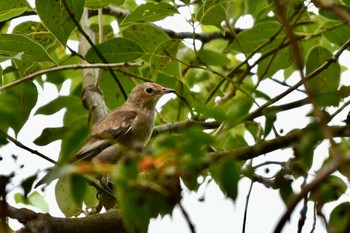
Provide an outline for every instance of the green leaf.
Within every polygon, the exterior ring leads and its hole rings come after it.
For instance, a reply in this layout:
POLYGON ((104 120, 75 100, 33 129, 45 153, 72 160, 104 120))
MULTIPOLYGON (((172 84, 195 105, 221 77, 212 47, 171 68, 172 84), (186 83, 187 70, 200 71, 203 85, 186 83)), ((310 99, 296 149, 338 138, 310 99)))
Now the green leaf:
POLYGON ((0 93, 0 116, 1 128, 6 132, 8 127, 12 127, 16 134, 18 133, 27 120, 31 112, 37 101, 37 90, 35 86, 32 82, 26 82, 15 88, 9 90, 3 93, 0 93))
POLYGON ((85 193, 87 189, 87 184, 83 177, 79 175, 72 175, 71 179, 72 185, 72 193, 73 197, 77 203, 82 203, 84 199, 85 193))
MULTIPOLYGON (((310 80, 308 82, 312 92, 317 95, 318 94, 337 91, 340 80, 340 67, 339 63, 332 63, 331 65, 310 80)), ((306 74, 309 74, 318 68, 329 59, 332 57, 332 53, 325 48, 320 46, 315 46, 317 47, 312 48, 308 55, 306 59, 306 74)))
POLYGON ((60 41, 63 46, 66 46, 66 41, 67 43, 68 38, 76 26, 71 17, 74 17, 77 22, 79 22, 83 12, 84 6, 84 0, 64 0, 68 7, 70 12, 67 11, 64 5, 63 0, 49 1, 36 0, 35 3, 37 12, 40 18, 48 30, 50 30, 55 37, 60 41))
MULTIPOLYGON (((13 96, 6 95, 2 94, 0 94, 0 103, 1 101, 0 108, 0 122, 3 122, 0 126, 0 128, 3 132, 7 132, 9 128, 13 123, 14 122, 18 122, 18 120, 17 120, 19 116, 15 115, 12 111, 14 111, 13 106, 17 105, 18 100, 13 96)), ((1 137, 1 144, 7 144, 8 140, 4 137, 1 137)))
MULTIPOLYGON (((343 18, 338 14, 335 12, 334 11, 323 8, 320 8, 319 10, 319 14, 328 19, 332 20, 336 20, 343 21, 343 18)), ((344 12, 344 14, 349 14, 350 12, 350 7, 345 5, 335 4, 334 3, 332 7, 338 8, 340 10, 344 12)))
POLYGON ((151 74, 153 74, 160 70, 164 70, 168 67, 166 66, 171 63, 173 59, 176 55, 178 51, 180 43, 180 40, 169 40, 159 44, 159 45, 154 52, 150 58, 151 74))
POLYGON ((158 28, 153 25, 145 23, 134 23, 122 28, 122 32, 124 37, 129 39, 137 43, 141 46, 143 50, 149 53, 152 53, 156 48, 161 43, 170 39, 168 35, 162 30, 158 28))
POLYGON ((194 111, 200 114, 207 119, 210 118, 212 118, 218 121, 223 121, 227 119, 227 117, 225 112, 226 111, 218 107, 214 107, 202 105, 198 105, 198 104, 194 106, 194 111))
MULTIPOLYGON (((208 145, 207 146, 213 143, 214 141, 213 137, 210 135, 204 132, 202 128, 193 126, 194 127, 190 127, 185 133, 185 138, 190 138, 191 146, 189 147, 197 147, 199 148, 204 145, 208 145)), ((197 157, 195 152, 193 156, 197 157)), ((194 151, 197 152, 198 154, 198 151, 194 151)))
POLYGON ((49 210, 49 205, 45 200, 44 196, 40 195, 37 191, 35 191, 29 195, 28 200, 31 205, 36 207, 43 211, 44 212, 48 212, 49 210))
POLYGON ((291 186, 291 184, 284 184, 279 187, 279 192, 282 199, 285 204, 287 204, 290 199, 290 197, 294 194, 293 190, 291 186))
POLYGON ((247 146, 248 144, 244 138, 244 132, 241 132, 246 129, 241 125, 243 124, 240 124, 220 135, 218 139, 216 140, 219 144, 219 147, 224 149, 227 150, 235 149, 240 147, 247 146))
POLYGON ((224 66, 229 65, 230 61, 225 54, 211 50, 209 50, 203 49, 199 51, 198 54, 200 61, 201 62, 207 65, 220 66, 224 66))
POLYGON ((67 131, 62 139, 62 142, 60 154, 60 160, 62 161, 66 161, 72 158, 73 155, 76 154, 89 135, 89 129, 87 124, 88 120, 88 116, 84 115, 86 116, 77 117, 73 117, 68 120, 69 123, 65 124, 69 130, 67 131))
POLYGON ((331 232, 338 233, 347 232, 350 227, 350 204, 349 202, 345 202, 336 206, 333 210, 330 215, 329 223, 329 227, 328 231, 331 232))
MULTIPOLYGON (((266 11, 266 9, 269 9, 271 12, 271 9, 266 0, 247 0, 245 4, 247 4, 245 11, 249 11, 247 12, 243 12, 246 14, 250 14, 256 19, 258 19, 257 15, 258 16, 262 14, 262 12, 266 11)), ((267 12, 266 13, 267 15, 267 12)))
POLYGON ((117 205, 123 217, 123 221, 129 232, 147 232, 150 219, 158 216, 159 214, 164 215, 171 212, 175 205, 177 199, 171 200, 167 195, 174 195, 174 193, 170 193, 170 191, 165 189, 153 181, 146 180, 138 176, 138 172, 136 161, 129 161, 124 162, 124 160, 116 165, 116 176, 114 181, 118 204, 117 205))
POLYGON ((85 203, 87 209, 96 207, 97 204, 99 200, 95 197, 97 197, 97 192, 96 188, 91 185, 87 185, 85 189, 84 201, 84 205, 85 203))
POLYGON ((31 191, 33 184, 37 177, 37 174, 30 176, 25 179, 21 182, 21 185, 23 189, 24 193, 24 197, 27 198, 30 191, 31 191))
POLYGON ((64 136, 68 130, 67 127, 59 127, 57 128, 45 128, 39 137, 37 137, 34 141, 35 144, 41 146, 43 146, 60 139, 64 138, 64 136))
POLYGON ((221 24, 226 18, 226 11, 225 7, 221 4, 220 3, 216 4, 207 3, 210 1, 206 1, 198 11, 198 13, 196 17, 199 22, 204 25, 212 25, 221 28, 221 24))
POLYGON ((95 9, 102 8, 112 4, 116 6, 119 6, 123 4, 125 0, 85 0, 85 7, 95 9))
POLYGON ((265 125, 264 136, 266 137, 271 131, 273 127, 275 122, 277 119, 276 112, 273 108, 271 109, 268 108, 264 110, 264 115, 266 118, 265 125))
POLYGON ((152 22, 161 20, 169 16, 171 16, 177 13, 179 13, 176 7, 173 6, 167 3, 161 2, 148 2, 137 7, 123 20, 122 24, 141 21, 152 22))
POLYGON ((256 48, 262 45, 266 44, 267 45, 258 52, 265 52, 274 47, 275 46, 279 45, 283 38, 284 38, 284 34, 279 33, 273 41, 270 41, 277 33, 280 30, 281 26, 278 22, 274 21, 267 21, 269 22, 264 22, 256 24, 253 28, 245 30, 238 34, 237 38, 235 39, 230 47, 231 49, 248 54, 252 53, 256 48))
POLYGON ((72 181, 72 177, 70 176, 62 176, 58 181, 55 187, 55 194, 57 203, 60 209, 64 214, 67 217, 77 216, 82 213, 82 201, 78 202, 75 197, 74 194, 74 184, 72 181))
POLYGON ((322 135, 318 126, 313 124, 309 124, 305 129, 303 133, 302 138, 296 143, 294 148, 295 156, 298 159, 302 161, 302 165, 307 168, 306 169, 306 170, 311 167, 315 148, 318 144, 320 139, 320 135, 322 135))
POLYGON ((20 203, 28 205, 31 205, 37 208, 38 208, 44 212, 48 212, 49 210, 49 206, 47 202, 45 201, 44 197, 40 195, 37 191, 32 192, 27 198, 21 194, 20 193, 16 193, 14 196, 15 201, 16 203, 20 203))
POLYGON ((253 100, 251 97, 247 96, 239 96, 236 98, 234 98, 229 101, 226 102, 224 106, 227 109, 226 114, 227 118, 226 123, 229 125, 235 125, 247 115, 253 104, 253 100))
POLYGON ((65 108, 67 108, 68 112, 76 113, 77 117, 82 115, 84 111, 86 116, 87 112, 84 108, 83 108, 81 100, 79 97, 72 95, 70 96, 59 96, 59 97, 37 109, 36 113, 34 114, 38 114, 49 115, 54 114, 59 111, 65 108))
MULTIPOLYGON (((115 38, 102 43, 95 46, 103 55, 106 60, 111 63, 126 62, 134 60, 144 55, 144 51, 142 49, 138 44, 131 40, 123 38, 115 38)), ((95 63, 102 62, 101 60, 95 52, 93 48, 90 48, 86 55, 84 59, 90 62, 95 63)))
POLYGON ((276 53, 267 57, 260 62, 258 66, 258 70, 257 73, 260 79, 265 78, 271 77, 278 71, 286 68, 293 64, 294 60, 293 53, 291 52, 289 47, 287 47, 277 51, 276 53))
POLYGON ((216 165, 210 169, 211 174, 216 183, 218 184, 221 190, 226 196, 230 198, 234 201, 236 199, 238 192, 239 170, 235 161, 231 160, 218 165, 216 165))
POLYGON ((45 50, 41 45, 34 41, 23 35, 15 34, 0 34, 0 54, 11 56, 15 56, 16 55, 21 54, 21 57, 27 59, 31 61, 41 62, 46 61, 53 62, 45 50))
POLYGON ((60 165, 62 164, 60 160, 60 163, 57 165, 51 168, 47 173, 36 185, 48 184, 55 180, 65 176, 70 175, 76 170, 75 166, 71 164, 65 165, 60 165))
POLYGON ((26 35, 26 36, 42 46, 46 49, 50 48, 52 46, 56 43, 56 39, 45 27, 41 22, 27 21, 20 24, 19 24, 13 29, 13 33, 22 34, 26 35))
POLYGON ((323 204, 338 200, 340 196, 344 194, 346 192, 347 188, 347 184, 340 178, 336 176, 332 175, 331 175, 324 181, 322 183, 318 188, 318 189, 314 191, 312 196, 313 198, 318 204, 323 205, 323 204))
POLYGON ((350 30, 350 26, 346 23, 335 22, 329 21, 331 22, 327 22, 322 26, 330 29, 323 31, 324 38, 325 37, 331 42, 339 46, 342 46, 349 38, 350 30))
POLYGON ((259 141, 262 138, 263 130, 260 123, 252 121, 253 122, 247 122, 245 123, 246 127, 246 128, 251 135, 254 139, 255 141, 259 141))
POLYGON ((31 8, 27 1, 25 0, 4 0, 0 1, 0 22, 5 21, 20 15, 26 11, 26 10, 31 8))
POLYGON ((34 72, 40 69, 38 63, 36 62, 31 61, 27 59, 22 58, 19 60, 16 59, 12 61, 15 65, 19 73, 22 77, 34 72))
MULTIPOLYGON (((122 96, 120 91, 115 81, 109 72, 105 70, 104 69, 101 73, 101 77, 100 82, 99 84, 104 96, 104 100, 107 107, 110 110, 122 105, 125 101, 124 97, 122 96)), ((120 81, 125 91, 128 92, 136 85, 127 77, 131 77, 130 76, 118 71, 114 71, 117 77, 120 81)), ((138 71, 138 67, 129 67, 127 68, 126 68, 129 73, 137 75, 141 75, 138 71)))
POLYGON ((76 96, 70 95, 72 96, 61 96, 52 101, 45 105, 39 108, 35 114, 43 114, 48 115, 53 114, 65 108, 67 109, 63 119, 64 123, 63 127, 59 128, 49 128, 44 130, 41 135, 34 142, 40 144, 46 144, 54 141, 58 139, 62 139, 62 143, 60 155, 60 159, 64 160, 68 159, 78 151, 79 147, 86 138, 89 133, 88 124, 88 113, 83 107, 80 98, 76 96))
POLYGON ((320 106, 338 106, 341 99, 341 96, 339 91, 338 90, 330 92, 324 93, 323 93, 316 95, 315 102, 320 106))

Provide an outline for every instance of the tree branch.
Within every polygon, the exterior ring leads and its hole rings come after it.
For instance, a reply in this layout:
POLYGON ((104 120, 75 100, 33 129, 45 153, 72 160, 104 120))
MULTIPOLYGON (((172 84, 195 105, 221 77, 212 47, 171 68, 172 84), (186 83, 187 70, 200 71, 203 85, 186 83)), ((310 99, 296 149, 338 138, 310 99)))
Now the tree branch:
MULTIPOLYGON (((302 129, 300 130, 296 130, 289 133, 284 136, 281 136, 267 141, 263 141, 254 145, 250 146, 242 147, 236 149, 225 151, 221 151, 211 152, 210 155, 217 161, 223 159, 229 159, 246 160, 254 158, 260 155, 268 153, 278 149, 282 149, 287 147, 301 139, 304 134, 306 129, 302 129)), ((329 128, 334 136, 335 137, 350 137, 350 130, 348 126, 330 126, 329 128)))
POLYGON ((53 160, 47 156, 41 153, 26 146, 14 138, 7 134, 1 130, 0 131, 0 135, 2 135, 17 146, 27 151, 28 151, 33 154, 37 155, 42 158, 54 164, 56 164, 56 161, 53 160))
POLYGON ((59 71, 73 69, 73 70, 78 69, 85 69, 98 68, 105 69, 122 67, 129 66, 142 66, 142 62, 137 62, 135 63, 113 63, 107 64, 103 63, 87 64, 79 64, 71 65, 59 66, 45 69, 35 72, 24 77, 16 80, 10 83, 0 86, 0 92, 13 87, 24 82, 31 80, 38 76, 49 73, 59 71))
MULTIPOLYGON (((229 32, 228 30, 223 33, 222 31, 217 31, 205 33, 182 32, 176 32, 172 30, 163 28, 158 26, 154 24, 151 24, 154 26, 158 28, 163 31, 169 35, 169 37, 176 39, 195 39, 200 40, 202 43, 206 43, 216 39, 222 39, 231 40, 235 39, 235 35, 239 34, 239 33, 244 30, 240 29, 235 29, 233 35, 230 30, 229 32)), ((130 11, 126 10, 113 6, 110 6, 103 8, 103 14, 105 14, 113 16, 118 19, 123 20, 126 16, 130 14, 130 11)), ((98 14, 97 10, 90 10, 89 12, 89 16, 94 16, 98 14)))
MULTIPOLYGON (((100 74, 99 70, 95 69, 85 69, 81 72, 83 73, 82 80, 82 99, 85 107, 89 112, 89 118, 91 118, 94 123, 103 117, 108 113, 103 97, 103 95, 99 88, 99 84, 100 74)), ((86 32, 88 37, 92 40, 94 40, 95 36, 94 32, 91 30, 90 25, 88 18, 87 10, 85 8, 81 20, 82 30, 86 32)), ((84 35, 80 35, 79 40, 79 52, 84 56, 88 51, 91 47, 90 43, 87 40, 84 35)), ((82 59, 81 61, 82 65, 88 63, 82 59)))
POLYGON ((219 127, 220 123, 220 122, 213 121, 215 122, 206 122, 200 121, 189 120, 185 121, 173 123, 172 123, 156 126, 153 131, 152 136, 153 137, 154 137, 160 134, 169 133, 175 133, 182 132, 192 126, 197 126, 202 127, 205 129, 213 129, 219 127))
POLYGON ((330 58, 320 66, 309 74, 309 75, 305 76, 305 79, 302 79, 297 83, 285 91, 276 96, 262 105, 253 112, 248 115, 244 120, 253 119, 261 115, 262 111, 269 106, 276 102, 280 100, 298 88, 302 85, 303 85, 306 80, 309 80, 316 76, 316 75, 320 73, 327 68, 333 63, 337 61, 339 57, 350 45, 350 40, 347 40, 341 47, 337 52, 337 53, 330 58))
POLYGON ((49 233, 62 233, 66 232, 73 233, 99 233, 108 232, 121 233, 125 233, 126 231, 123 225, 120 215, 117 210, 113 209, 101 214, 89 215, 85 217, 79 218, 62 218, 54 217, 48 214, 37 213, 29 209, 23 208, 19 209, 8 205, 6 212, 7 212, 7 216, 13 219, 17 219, 20 223, 24 224, 24 228, 19 231, 21 232, 40 233, 44 232, 49 233))
POLYGON ((274 231, 276 233, 277 233, 281 232, 285 224, 288 220, 290 217, 296 206, 308 193, 312 191, 320 185, 323 181, 327 179, 327 177, 340 168, 340 166, 344 166, 350 162, 350 156, 346 155, 348 156, 343 156, 343 161, 339 161, 338 159, 334 159, 329 163, 322 168, 316 175, 314 180, 307 184, 303 186, 301 190, 298 194, 291 197, 287 204, 287 207, 285 212, 278 223, 274 231))

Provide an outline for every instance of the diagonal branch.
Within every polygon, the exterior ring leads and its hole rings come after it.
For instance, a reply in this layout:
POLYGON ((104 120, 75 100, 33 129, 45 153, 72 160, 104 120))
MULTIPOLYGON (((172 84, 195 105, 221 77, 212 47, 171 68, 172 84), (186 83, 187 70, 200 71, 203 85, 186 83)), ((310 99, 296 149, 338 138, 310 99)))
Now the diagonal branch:
POLYGON ((47 156, 41 153, 26 146, 14 138, 7 134, 1 130, 0 131, 0 135, 4 136, 6 138, 17 146, 33 154, 37 155, 42 158, 54 164, 56 164, 56 161, 53 160, 47 156))
MULTIPOLYGON (((227 159, 248 160, 273 151, 278 149, 282 149, 287 147, 300 140, 305 133, 306 128, 300 130, 296 130, 289 133, 284 136, 282 136, 269 140, 265 141, 249 146, 237 148, 232 150, 211 152, 210 154, 216 162, 223 159, 227 159)), ((350 137, 350 130, 348 126, 331 126, 329 127, 334 137, 350 137)))
POLYGON ((107 64, 103 63, 87 64, 80 64, 70 65, 60 66, 44 69, 33 73, 26 76, 22 78, 7 84, 0 86, 0 92, 5 90, 6 89, 10 88, 22 83, 33 79, 38 76, 49 73, 58 71, 67 70, 74 69, 72 70, 81 69, 98 68, 105 69, 109 69, 122 67, 129 66, 142 66, 142 63, 138 62, 134 63, 113 63, 107 64))
POLYGON ((350 156, 344 156, 342 161, 337 160, 339 159, 334 159, 328 164, 321 169, 316 175, 314 180, 307 184, 303 186, 300 192, 296 195, 291 197, 287 204, 287 207, 285 212, 278 223, 274 231, 276 233, 277 233, 281 232, 285 224, 289 219, 297 204, 310 192, 316 189, 323 181, 327 179, 329 175, 336 171, 342 166, 349 163, 350 161, 350 156))
POLYGON ((305 81, 311 79, 326 69, 333 63, 337 62, 337 61, 340 56, 350 45, 350 40, 347 40, 341 47, 337 52, 337 53, 330 58, 320 66, 312 72, 306 76, 305 75, 305 79, 303 79, 298 82, 294 85, 285 91, 281 93, 264 104, 262 105, 254 111, 247 116, 244 120, 253 119, 260 115, 261 115, 262 111, 267 108, 267 107, 280 100, 298 88, 303 85, 305 81))

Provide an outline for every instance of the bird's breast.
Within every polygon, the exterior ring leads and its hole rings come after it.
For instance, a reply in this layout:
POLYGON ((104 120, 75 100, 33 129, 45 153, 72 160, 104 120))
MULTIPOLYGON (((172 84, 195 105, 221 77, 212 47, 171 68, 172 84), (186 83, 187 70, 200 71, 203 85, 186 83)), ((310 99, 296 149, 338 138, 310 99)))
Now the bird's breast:
POLYGON ((150 113, 148 114, 138 114, 133 123, 133 127, 131 131, 132 136, 128 138, 130 138, 126 144, 135 148, 136 149, 141 149, 146 145, 149 140, 153 130, 154 126, 154 114, 150 113))

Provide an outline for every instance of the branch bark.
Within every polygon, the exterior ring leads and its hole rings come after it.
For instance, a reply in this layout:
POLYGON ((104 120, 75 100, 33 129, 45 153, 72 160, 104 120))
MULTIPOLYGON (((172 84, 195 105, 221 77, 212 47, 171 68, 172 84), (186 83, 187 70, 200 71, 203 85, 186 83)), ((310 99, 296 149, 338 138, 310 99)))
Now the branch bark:
POLYGON ((68 65, 62 66, 58 66, 45 69, 35 72, 12 82, 4 85, 0 87, 0 92, 18 85, 24 82, 29 81, 37 77, 38 76, 49 73, 54 72, 65 70, 74 69, 72 70, 81 69, 97 69, 95 68, 105 69, 122 67, 133 66, 142 66, 142 63, 138 62, 132 63, 111 63, 107 64, 103 63, 98 63, 90 64, 85 62, 82 64, 68 65))
MULTIPOLYGON (((234 34, 230 33, 232 32, 228 30, 226 30, 224 34, 222 31, 217 31, 205 33, 183 32, 178 32, 160 27, 154 24, 151 24, 154 26, 158 28, 163 31, 169 35, 169 37, 176 39, 195 39, 199 40, 203 43, 206 43, 216 39, 234 40, 237 34, 244 30, 240 29, 234 29, 234 34)), ((120 20, 124 19, 126 16, 130 14, 130 11, 126 10, 116 7, 112 6, 108 6, 108 7, 103 8, 103 14, 114 16, 116 18, 120 20)), ((90 16, 94 16, 98 14, 96 10, 90 10, 89 13, 90 16)))
MULTIPOLYGON (((104 101, 102 93, 98 88, 99 74, 97 69, 83 69, 83 78, 82 82, 83 90, 82 98, 85 106, 88 109, 93 122, 96 122, 107 114, 107 108, 104 101)), ((82 26, 82 30, 86 32, 87 36, 93 41, 95 36, 91 29, 89 24, 87 10, 84 10, 81 21, 82 26)), ((80 39, 79 48, 79 52, 83 55, 85 55, 91 46, 86 37, 81 34, 80 39)), ((86 64, 86 61, 82 60, 82 64, 86 64)))
MULTIPOLYGON (((267 141, 263 141, 259 143, 249 146, 238 148, 233 150, 212 152, 209 154, 217 161, 223 159, 229 159, 246 160, 251 159, 256 157, 273 151, 278 149, 282 149, 287 147, 291 145, 301 139, 306 129, 302 129, 300 130, 296 130, 289 133, 284 136, 278 137, 267 141)), ((330 126, 329 128, 332 133, 333 137, 350 137, 350 128, 347 126, 330 126)))
POLYGON ((61 233, 65 232, 74 233, 100 233, 107 232, 122 233, 127 232, 123 226, 121 218, 117 210, 113 209, 101 214, 91 215, 81 218, 62 218, 54 217, 48 214, 38 213, 26 208, 19 209, 11 206, 8 206, 6 211, 8 216, 13 219, 17 219, 21 223, 23 223, 25 227, 16 232, 39 233, 45 232, 48 233, 61 233))

